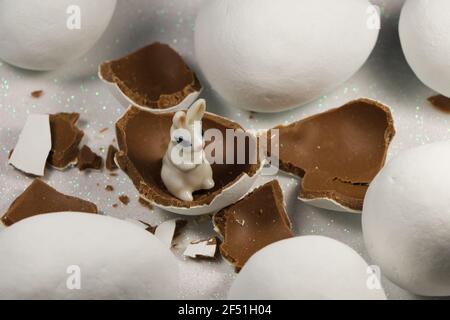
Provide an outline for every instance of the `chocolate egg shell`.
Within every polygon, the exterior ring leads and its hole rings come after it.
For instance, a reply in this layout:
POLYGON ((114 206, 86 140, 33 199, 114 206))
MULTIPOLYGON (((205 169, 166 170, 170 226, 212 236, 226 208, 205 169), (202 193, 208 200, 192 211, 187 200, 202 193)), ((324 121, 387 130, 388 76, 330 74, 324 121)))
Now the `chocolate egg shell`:
POLYGON ((301 188, 299 198, 304 201, 314 206, 330 210, 353 212, 361 212, 364 198, 370 183, 383 166, 386 158, 388 147, 395 134, 393 119, 389 108, 378 102, 368 99, 359 99, 348 103, 341 107, 305 119, 286 126, 279 126, 279 152, 280 168, 284 171, 293 174, 302 178, 301 188))
MULTIPOLYGON (((152 204, 165 210, 184 215, 200 215, 215 212, 237 201, 250 191, 263 165, 259 160, 254 164, 249 163, 241 164, 223 164, 211 163, 215 185, 213 189, 194 193, 194 201, 188 202, 177 199, 167 191, 161 179, 162 159, 165 155, 170 138, 170 130, 174 113, 159 113, 147 112, 135 106, 131 106, 123 116, 116 124, 117 137, 119 150, 115 158, 117 164, 130 178, 139 192, 140 196, 152 204)), ((204 130, 217 129, 224 135, 223 152, 223 158, 228 153, 226 139, 226 129, 232 129, 237 130, 242 129, 238 124, 214 114, 206 113, 202 121, 204 130)), ((246 147, 246 159, 249 159, 250 149, 250 144, 247 140, 246 147)), ((249 138, 257 139, 252 134, 249 138)), ((238 144, 234 144, 235 152, 238 144)))
POLYGON ((152 112, 166 112, 175 111, 188 108, 198 97, 202 90, 202 87, 195 73, 191 70, 178 53, 167 45, 159 43, 153 43, 130 54, 117 60, 104 62, 99 68, 99 77, 108 84, 114 96, 121 102, 124 107, 128 107, 131 104, 152 112))

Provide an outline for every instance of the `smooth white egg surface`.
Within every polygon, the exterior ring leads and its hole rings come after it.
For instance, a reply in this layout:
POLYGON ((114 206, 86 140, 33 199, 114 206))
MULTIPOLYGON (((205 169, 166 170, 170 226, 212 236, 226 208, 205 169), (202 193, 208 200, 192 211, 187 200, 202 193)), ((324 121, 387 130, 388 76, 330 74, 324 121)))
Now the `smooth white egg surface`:
POLYGON ((446 96, 450 97, 450 5, 450 1, 446 0, 408 0, 403 7, 400 19, 399 30, 402 47, 407 60, 409 64, 419 79, 426 85, 432 89, 446 96))
POLYGON ((178 266, 176 258, 157 238, 147 231, 129 222, 105 216, 82 213, 57 213, 33 217, 22 221, 0 232, 0 299, 171 299, 175 298, 178 291, 178 266))
POLYGON ((428 296, 450 296, 450 199, 449 195, 450 185, 450 142, 438 142, 406 151, 388 163, 371 184, 365 199, 362 218, 363 234, 367 249, 375 264, 379 265, 383 274, 403 288, 413 293, 428 296))
POLYGON ((0 3, 0 59, 8 63, 22 68, 34 70, 52 70, 80 57, 93 47, 106 29, 112 17, 116 4, 116 0, 99 0, 93 1, 85 0, 3 0, 0 3))
POLYGON ((196 21, 195 44, 196 57, 203 74, 213 89, 234 106, 258 112, 276 112, 294 108, 319 97, 348 79, 365 63, 377 40, 379 15, 368 0, 239 0, 212 0, 206 2, 200 11, 196 21))
POLYGON ((352 249, 346 245, 333 239, 321 236, 302 236, 277 242, 266 247, 252 256, 238 275, 230 290, 228 299, 261 300, 280 300, 285 299, 316 300, 337 300, 342 299, 385 300, 386 296, 375 274, 372 274, 366 262, 352 249))

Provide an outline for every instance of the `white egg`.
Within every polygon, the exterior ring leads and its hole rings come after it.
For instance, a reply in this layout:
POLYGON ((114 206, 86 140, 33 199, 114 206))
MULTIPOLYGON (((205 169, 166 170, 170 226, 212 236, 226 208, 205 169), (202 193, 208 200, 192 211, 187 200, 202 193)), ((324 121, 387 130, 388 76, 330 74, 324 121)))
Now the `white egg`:
POLYGON ((239 0, 210 0, 202 7, 196 20, 195 45, 196 58, 204 75, 214 90, 235 106, 259 112, 278 112, 299 106, 319 97, 348 79, 364 64, 374 47, 378 36, 379 14, 368 0, 239 0))
POLYGON ((112 17, 116 4, 116 0, 98 0, 94 1, 86 0, 1 0, 0 4, 0 59, 8 63, 22 68, 34 70, 52 70, 70 61, 80 57, 93 47, 106 29, 112 17))
POLYGON ((128 222, 104 216, 81 213, 56 213, 33 217, 22 221, 0 232, 0 299, 152 299, 166 299, 175 298, 178 290, 178 265, 175 257, 158 239, 147 231, 128 222))
POLYGON ((364 238, 368 252, 376 264, 380 266, 383 274, 403 288, 413 293, 428 296, 450 296, 450 142, 440 142, 423 146, 404 152, 388 163, 371 184, 367 193, 364 204, 362 220, 364 238))
POLYGON ((303 236, 285 240, 269 245, 252 256, 238 275, 229 292, 228 299, 261 300, 297 299, 304 300, 318 299, 330 300, 341 299, 382 300, 387 299, 376 274, 356 252, 346 245, 335 240, 320 236, 303 236))
POLYGON ((403 7, 400 19, 399 27, 400 37, 404 53, 409 64, 419 79, 426 85, 432 89, 446 96, 450 97, 450 18, 450 1, 446 0, 408 0, 403 7))

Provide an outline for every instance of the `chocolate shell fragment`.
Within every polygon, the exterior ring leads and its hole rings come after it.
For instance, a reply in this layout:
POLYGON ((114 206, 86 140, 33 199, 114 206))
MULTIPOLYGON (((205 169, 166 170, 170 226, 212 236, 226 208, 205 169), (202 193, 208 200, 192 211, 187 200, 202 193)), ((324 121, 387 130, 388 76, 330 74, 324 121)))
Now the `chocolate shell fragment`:
POLYGON ((167 45, 159 43, 154 43, 118 60, 103 63, 100 67, 99 75, 105 81, 111 83, 115 83, 120 90, 130 101, 139 106, 154 109, 168 109, 181 104, 191 93, 200 92, 201 86, 194 72, 188 67, 179 54, 167 45))
POLYGON ((78 160, 77 167, 80 171, 84 171, 88 169, 101 170, 103 165, 103 161, 101 157, 96 154, 87 146, 83 146, 78 155, 78 160))
POLYGON ((223 257, 229 261, 239 271, 253 254, 269 244, 288 238, 293 237, 293 233, 290 221, 285 209, 282 191, 278 181, 274 180, 260 187, 238 202, 220 211, 214 215, 214 223, 217 230, 222 236, 224 240, 220 247, 223 257))
POLYGON ((76 164, 79 151, 79 145, 84 135, 83 131, 77 128, 76 123, 78 122, 80 114, 76 113, 57 113, 59 114, 50 115, 50 123, 52 144, 52 148, 47 162, 53 167, 62 170, 66 169, 68 166, 76 164))
POLYGON ((98 213, 96 205, 90 202, 78 198, 65 195, 52 188, 42 181, 37 178, 11 205, 1 220, 7 227, 22 220, 37 215, 49 213, 64 212, 82 212, 95 214, 98 213))
POLYGON ((446 113, 450 113, 450 98, 447 97, 442 95, 438 95, 428 98, 428 100, 436 109, 446 113))
POLYGON ((302 178, 300 193, 300 199, 309 202, 314 205, 328 209, 357 212, 362 210, 363 202, 368 186, 384 165, 389 145, 395 134, 393 119, 389 108, 375 101, 367 99, 360 99, 349 103, 343 106, 305 119, 286 126, 279 126, 279 152, 280 168, 285 171, 296 175, 302 178))
POLYGON ((118 168, 115 162, 115 156, 118 150, 112 145, 110 145, 108 149, 107 155, 105 163, 106 169, 110 171, 114 171, 118 169, 118 168))

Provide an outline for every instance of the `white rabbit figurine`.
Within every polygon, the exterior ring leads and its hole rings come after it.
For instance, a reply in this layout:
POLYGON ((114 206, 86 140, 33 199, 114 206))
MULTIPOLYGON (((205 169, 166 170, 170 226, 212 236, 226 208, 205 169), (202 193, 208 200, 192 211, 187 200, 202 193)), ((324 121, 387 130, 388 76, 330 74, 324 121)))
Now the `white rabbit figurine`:
POLYGON ((181 200, 186 201, 193 201, 193 192, 200 190, 208 190, 214 187, 214 183, 212 169, 210 164, 206 158, 204 150, 204 144, 201 121, 204 115, 206 108, 206 102, 202 98, 192 105, 187 112, 181 110, 175 114, 170 132, 171 140, 169 144, 168 149, 163 159, 161 177, 164 184, 171 194, 181 200))

